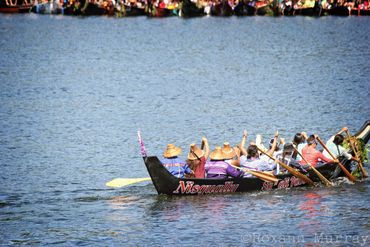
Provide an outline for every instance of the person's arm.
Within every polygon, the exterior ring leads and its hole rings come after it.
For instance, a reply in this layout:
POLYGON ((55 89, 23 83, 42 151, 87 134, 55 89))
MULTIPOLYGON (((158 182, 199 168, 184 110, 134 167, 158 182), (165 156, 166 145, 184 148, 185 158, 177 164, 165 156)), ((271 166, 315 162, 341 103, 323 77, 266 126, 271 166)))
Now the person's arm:
POLYGON ((273 154, 277 146, 277 141, 279 134, 277 130, 274 135, 274 139, 271 149, 267 151, 267 154, 271 156, 273 156, 273 154))
POLYGON ((209 144, 207 139, 208 138, 204 137, 202 139, 202 146, 203 146, 202 148, 204 152, 205 161, 206 159, 207 161, 210 152, 209 148, 209 144))
POLYGON ((235 166, 240 167, 240 163, 239 158, 236 160, 231 160, 230 164, 231 162, 231 165, 235 166))
POLYGON ((191 170, 189 166, 187 165, 189 164, 185 164, 184 166, 184 170, 186 174, 194 174, 193 170, 191 170))
POLYGON ((305 141, 308 139, 308 136, 306 132, 301 132, 302 136, 304 137, 305 141))
POLYGON ((348 130, 348 128, 347 127, 343 127, 337 134, 342 134, 343 132, 347 132, 348 130))
POLYGON ((316 150, 317 152, 316 154, 318 158, 322 160, 323 162, 328 163, 334 162, 334 160, 330 158, 328 158, 324 155, 320 151, 316 150))
POLYGON ((244 130, 243 133, 242 142, 241 140, 240 146, 245 147, 245 144, 248 134, 246 130, 244 130))
POLYGON ((228 164, 226 171, 226 172, 229 176, 236 177, 242 177, 244 174, 244 172, 240 170, 234 168, 230 165, 228 164))
POLYGON ((243 155, 247 156, 247 151, 244 146, 240 145, 238 146, 239 150, 240 148, 241 156, 243 155))
POLYGON ((353 157, 348 151, 347 153, 347 151, 344 147, 340 146, 338 146, 339 152, 340 152, 339 155, 343 155, 346 159, 351 160, 351 159, 354 160, 358 160, 354 158, 353 157))

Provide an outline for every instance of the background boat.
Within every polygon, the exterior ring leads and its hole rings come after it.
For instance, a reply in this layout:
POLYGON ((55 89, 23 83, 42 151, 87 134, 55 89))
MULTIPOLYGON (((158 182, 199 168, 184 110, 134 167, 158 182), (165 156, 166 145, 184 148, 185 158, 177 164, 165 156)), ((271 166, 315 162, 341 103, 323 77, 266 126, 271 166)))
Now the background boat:
POLYGON ((180 12, 180 16, 185 18, 194 17, 200 17, 206 15, 204 8, 204 7, 197 6, 197 4, 192 1, 188 0, 183 0, 181 4, 180 12))
POLYGON ((1 0, 0 3, 0 13, 28 13, 30 10, 32 6, 33 5, 27 2, 25 3, 24 4, 23 0, 18 0, 16 1, 16 5, 7 5, 5 0, 1 0))
POLYGON ((228 0, 221 0, 215 3, 211 6, 211 12, 210 12, 212 16, 229 17, 233 15, 233 11, 231 7, 228 2, 228 0))

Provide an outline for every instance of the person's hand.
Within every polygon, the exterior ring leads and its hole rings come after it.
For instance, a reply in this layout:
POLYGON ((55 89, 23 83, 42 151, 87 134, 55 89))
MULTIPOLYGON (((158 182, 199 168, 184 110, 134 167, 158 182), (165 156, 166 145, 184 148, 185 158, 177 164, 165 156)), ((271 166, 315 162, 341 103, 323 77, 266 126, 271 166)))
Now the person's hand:
POLYGON ((343 127, 342 130, 343 132, 347 132, 348 131, 348 127, 343 127))
POLYGON ((308 136, 306 132, 301 132, 302 136, 306 139, 308 139, 308 136))
POLYGON ((208 141, 206 137, 202 137, 202 143, 207 143, 208 141))
POLYGON ((247 137, 248 135, 248 133, 245 129, 243 132, 243 137, 247 137))
POLYGON ((285 139, 284 138, 280 138, 280 144, 283 145, 285 144, 285 139))
POLYGON ((279 132, 277 130, 274 135, 274 137, 278 138, 277 137, 279 136, 279 132))

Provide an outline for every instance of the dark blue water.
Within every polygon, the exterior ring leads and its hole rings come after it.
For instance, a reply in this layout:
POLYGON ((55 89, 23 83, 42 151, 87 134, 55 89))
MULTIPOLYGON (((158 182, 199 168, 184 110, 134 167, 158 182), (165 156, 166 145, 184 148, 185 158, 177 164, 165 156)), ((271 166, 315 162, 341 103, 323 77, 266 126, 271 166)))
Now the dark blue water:
POLYGON ((370 244, 369 203, 370 183, 345 184, 332 188, 302 188, 270 192, 194 197, 175 197, 157 196, 153 185, 149 182, 113 190, 105 186, 106 181, 119 177, 148 177, 139 153, 136 132, 140 128, 149 154, 161 154, 167 143, 172 142, 182 147, 184 157, 191 142, 199 142, 203 135, 207 136, 212 148, 227 141, 233 144, 240 142, 244 128, 249 132, 249 141, 262 134, 266 143, 276 129, 288 141, 299 131, 319 134, 324 140, 346 125, 353 134, 370 116, 369 17, 275 18, 261 17, 239 18, 156 19, 138 18, 76 18, 60 16, 20 15, 0 15, 0 245, 123 246, 201 245, 206 246, 366 246, 370 244))

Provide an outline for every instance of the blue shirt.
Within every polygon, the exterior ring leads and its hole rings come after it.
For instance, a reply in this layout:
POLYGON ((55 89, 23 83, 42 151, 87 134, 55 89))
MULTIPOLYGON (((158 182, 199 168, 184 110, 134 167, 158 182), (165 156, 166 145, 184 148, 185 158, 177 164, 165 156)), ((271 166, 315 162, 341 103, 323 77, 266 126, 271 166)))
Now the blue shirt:
POLYGON ((185 173, 188 174, 192 173, 191 172, 191 170, 187 164, 181 160, 182 159, 178 157, 174 157, 172 158, 163 158, 162 157, 161 162, 165 168, 166 167, 169 172, 173 175, 179 178, 183 178, 185 173))

